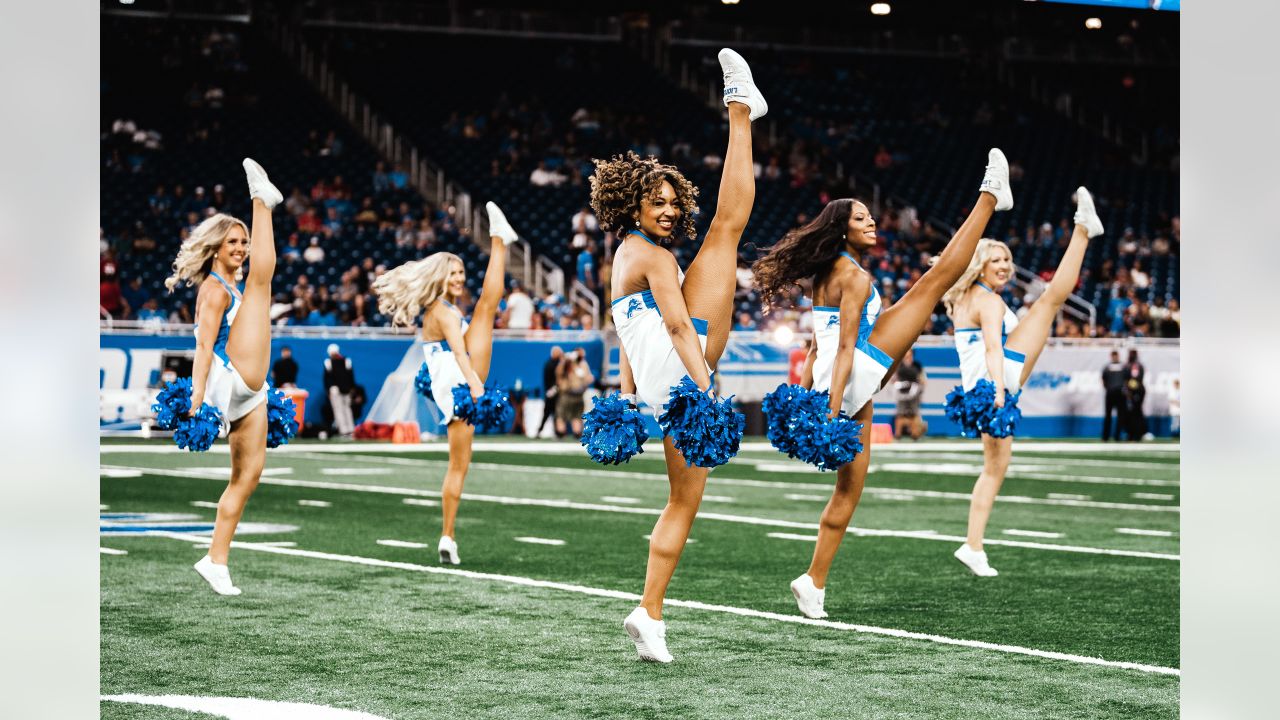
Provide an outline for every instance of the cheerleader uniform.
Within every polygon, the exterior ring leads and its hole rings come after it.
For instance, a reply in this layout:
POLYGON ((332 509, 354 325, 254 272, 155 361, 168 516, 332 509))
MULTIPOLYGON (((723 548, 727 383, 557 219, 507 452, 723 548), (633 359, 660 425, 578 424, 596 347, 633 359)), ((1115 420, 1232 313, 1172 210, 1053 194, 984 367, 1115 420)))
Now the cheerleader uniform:
MULTIPOLYGON (((453 389, 459 384, 467 384, 468 382, 448 342, 442 338, 441 340, 423 343, 425 359, 431 381, 431 391, 433 399, 443 415, 443 424, 447 425, 454 420, 454 412, 453 389)), ((461 321, 461 330, 464 335, 470 324, 458 308, 447 301, 440 300, 457 314, 461 321)))
MULTIPOLYGON (((638 398, 660 413, 669 402, 671 390, 688 372, 675 349, 662 319, 662 314, 649 289, 614 299, 611 304, 612 319, 620 341, 629 361, 638 398)), ((701 358, 705 366, 708 321, 698 318, 691 318, 703 354, 701 358)), ((636 234, 655 246, 654 242, 642 233, 633 230, 631 234, 636 234)), ((684 273, 679 271, 679 283, 683 283, 684 273)))
MULTIPOLYGON (((845 387, 842 409, 850 415, 855 414, 878 392, 893 362, 887 353, 869 342, 869 337, 882 308, 881 298, 873 282, 870 295, 863 305, 855 345, 852 371, 845 387)), ((829 391, 840 338, 840 308, 815 306, 813 310, 814 332, 817 352, 813 367, 813 391, 829 391)), ((841 252, 842 256, 861 269, 856 260, 847 252, 841 252)))
MULTIPOLYGON (((258 390, 250 389, 232 363, 226 351, 230 328, 238 314, 243 301, 232 285, 211 270, 210 275, 218 281, 230 295, 231 304, 223 313, 213 348, 214 358, 208 373, 205 391, 205 401, 219 409, 222 413, 224 434, 229 428, 230 423, 244 417, 267 399, 267 386, 265 381, 258 390)), ((199 319, 198 317, 195 334, 199 336, 199 319)))
MULTIPOLYGON (((983 341, 981 327, 976 328, 959 328, 955 330, 954 338, 959 359, 963 391, 970 392, 982 378, 993 382, 988 371, 986 360, 986 349, 983 341)), ((1018 324, 1017 316, 1006 305, 1002 324, 1001 345, 1003 349, 1004 385, 1009 393, 1017 393, 1020 388, 1021 376, 1025 362, 1025 355, 1003 347, 1009 335, 1018 324)), ((994 290, 981 282, 975 283, 985 290, 994 294, 994 290)))

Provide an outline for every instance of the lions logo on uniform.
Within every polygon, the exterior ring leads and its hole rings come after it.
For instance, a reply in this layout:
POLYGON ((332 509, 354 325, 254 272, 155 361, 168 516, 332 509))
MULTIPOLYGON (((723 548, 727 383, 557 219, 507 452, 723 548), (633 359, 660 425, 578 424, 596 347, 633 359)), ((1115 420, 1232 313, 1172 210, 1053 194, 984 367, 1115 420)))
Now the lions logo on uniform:
POLYGON ((981 341, 981 337, 980 333, 971 333, 969 336, 968 343, 971 344, 977 343, 981 341))
POLYGON ((833 315, 828 318, 826 329, 830 329, 839 325, 839 315, 833 315))
POLYGON ((627 319, 630 319, 635 312, 641 311, 643 307, 639 300, 635 298, 632 298, 629 303, 626 312, 627 319))

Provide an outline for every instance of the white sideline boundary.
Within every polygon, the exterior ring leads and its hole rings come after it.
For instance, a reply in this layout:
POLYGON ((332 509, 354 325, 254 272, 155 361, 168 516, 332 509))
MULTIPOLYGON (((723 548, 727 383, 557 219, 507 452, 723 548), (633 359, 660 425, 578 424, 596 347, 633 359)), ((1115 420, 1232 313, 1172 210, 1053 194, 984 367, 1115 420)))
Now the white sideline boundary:
MULTIPOLYGON (((656 516, 661 514, 661 509, 576 502, 562 499, 543 499, 463 493, 461 499, 474 502, 487 502, 510 506, 533 506, 577 510, 656 516)), ((341 483, 278 477, 262 477, 261 484, 318 489, 364 492, 405 496, 404 502, 413 497, 439 498, 441 492, 415 488, 341 483)), ((985 539, 986 544, 1056 551, 1163 560, 1180 561, 1180 555, 1149 552, 1039 543, 999 539, 985 539)), ((819 530, 819 523, 808 523, 699 511, 697 517, 714 520, 767 527, 819 530)), ((959 536, 923 535, 916 532, 848 527, 847 532, 855 536, 896 537, 954 542, 962 542, 967 539, 959 536)), ((201 471, 169 469, 128 468, 144 470, 147 474, 175 477, 222 480, 201 471)))
MULTIPOLYGON (((668 598, 664 605, 847 631, 987 650, 1068 662, 1166 675, 1180 676, 1180 669, 1104 659, 975 640, 969 640, 904 630, 817 619, 738 607, 668 598)), ((299 549, 262 546, 252 542, 232 541, 234 547, 275 554, 442 575, 546 589, 620 600, 639 601, 642 596, 632 593, 510 575, 480 572, 299 549)), ((181 533, 154 531, 151 535, 190 542, 195 537, 181 533)))

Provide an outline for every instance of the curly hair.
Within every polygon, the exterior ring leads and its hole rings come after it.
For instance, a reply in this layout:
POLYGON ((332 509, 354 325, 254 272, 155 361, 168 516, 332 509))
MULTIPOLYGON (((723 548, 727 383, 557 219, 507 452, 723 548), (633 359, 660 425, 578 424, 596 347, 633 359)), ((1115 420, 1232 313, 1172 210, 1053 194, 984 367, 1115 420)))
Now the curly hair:
POLYGON ((769 310, 773 302, 786 294, 787 289, 798 282, 826 272, 844 249, 849 220, 855 200, 846 198, 830 201, 812 221, 802 227, 790 231, 753 264, 752 269, 756 288, 765 310, 769 310))
POLYGON ((655 157, 642 158, 630 150, 624 155, 616 155, 609 160, 592 159, 597 171, 589 178, 591 189, 590 203, 603 229, 619 232, 636 225, 643 199, 656 200, 663 180, 669 181, 676 194, 675 204, 682 214, 675 228, 675 234, 692 240, 695 235, 694 217, 700 209, 695 205, 699 190, 673 166, 662 164, 655 157))

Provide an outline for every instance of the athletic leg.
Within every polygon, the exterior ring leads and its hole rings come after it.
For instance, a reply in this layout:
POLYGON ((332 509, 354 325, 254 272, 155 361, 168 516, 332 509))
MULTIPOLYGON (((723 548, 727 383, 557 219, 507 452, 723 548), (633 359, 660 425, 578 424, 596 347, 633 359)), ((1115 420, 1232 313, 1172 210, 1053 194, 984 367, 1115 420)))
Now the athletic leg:
POLYGON ((264 170, 255 162, 246 158, 243 163, 252 200, 252 222, 250 232, 249 269, 244 288, 242 303, 230 332, 226 348, 229 357, 247 386, 254 390, 262 387, 266 379, 270 360, 270 326, 271 282, 277 262, 271 211, 282 199, 282 195, 268 179, 264 170))
POLYGON ((1006 340, 1006 348, 1024 354, 1026 358, 1019 385, 1026 382, 1053 328, 1057 314, 1076 286, 1089 239, 1085 226, 1076 224, 1069 245, 1047 288, 1034 303, 1006 340))
POLYGON ((1010 461, 1013 437, 997 438, 983 434, 984 467, 975 485, 971 499, 967 536, 967 543, 973 550, 981 552, 986 528, 995 498, 999 491, 1010 461))
POLYGON ((872 420, 872 404, 868 403, 855 417, 864 424, 861 436, 864 449, 853 461, 837 469, 837 481, 831 497, 821 516, 817 542, 807 574, 813 579, 814 586, 820 589, 825 588, 827 577, 837 551, 846 534, 864 487, 870 459, 870 435, 872 420))
POLYGON ((480 296, 476 303, 471 321, 464 338, 467 351, 470 356, 472 364, 482 382, 487 381, 492 355, 493 324, 504 293, 505 281, 505 267, 507 248, 501 237, 491 236, 491 249, 480 296))
POLYGON ((264 466, 266 447, 267 411, 266 403, 262 403, 247 415, 232 424, 228 440, 230 448, 232 473, 230 481, 219 500, 214 529, 208 554, 213 563, 226 565, 230 546, 248 499, 257 487, 264 466))
POLYGON ((668 437, 663 439, 670 486, 669 500, 652 532, 643 596, 640 604, 651 618, 660 620, 666 591, 686 543, 702 497, 708 473, 706 468, 686 467, 685 462, 668 437))
POLYGON ((447 430, 449 449, 449 460, 442 487, 442 535, 455 538, 455 521, 466 475, 472 455, 472 443, 474 428, 463 421, 455 420, 448 425, 447 430))

